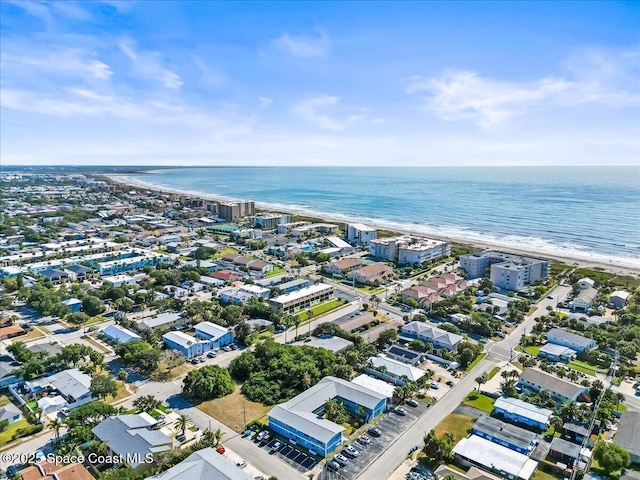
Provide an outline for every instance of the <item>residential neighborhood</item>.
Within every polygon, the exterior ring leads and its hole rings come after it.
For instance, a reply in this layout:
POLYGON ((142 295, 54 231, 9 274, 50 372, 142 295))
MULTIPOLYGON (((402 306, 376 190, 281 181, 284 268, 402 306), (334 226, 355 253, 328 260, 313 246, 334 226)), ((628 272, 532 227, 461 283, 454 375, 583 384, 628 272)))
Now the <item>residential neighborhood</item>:
POLYGON ((3 455, 2 469, 10 478, 105 479, 357 479, 496 479, 633 478, 640 470, 639 281, 546 259, 452 243, 415 234, 391 234, 373 227, 261 210, 250 200, 221 202, 127 185, 91 174, 57 174, 0 176, 2 220, 0 232, 0 346, 0 449, 3 455))

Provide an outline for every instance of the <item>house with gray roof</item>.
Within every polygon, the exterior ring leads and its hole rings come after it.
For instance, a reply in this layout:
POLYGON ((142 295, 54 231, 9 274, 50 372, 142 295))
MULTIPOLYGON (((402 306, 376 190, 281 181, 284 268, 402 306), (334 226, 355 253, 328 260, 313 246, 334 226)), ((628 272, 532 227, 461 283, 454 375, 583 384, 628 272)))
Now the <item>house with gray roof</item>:
POLYGON ((402 327, 401 337, 402 336, 412 339, 416 339, 433 344, 437 348, 445 348, 450 351, 454 350, 463 339, 461 335, 449 332, 426 323, 414 321, 402 327))
POLYGON ((613 440, 614 443, 628 451, 631 459, 631 462, 635 464, 640 464, 640 412, 628 410, 622 413, 618 428, 613 440))
POLYGON ((570 401, 575 401, 582 395, 587 393, 588 388, 565 379, 560 378, 536 368, 526 368, 521 375, 517 385, 524 388, 537 392, 543 390, 547 390, 552 398, 558 402, 563 403, 570 401))
POLYGON ((580 353, 586 350, 591 350, 596 349, 598 345, 596 341, 592 339, 570 332, 560 328, 553 328, 547 332, 546 337, 547 341, 553 344, 567 347, 580 353))
POLYGON ((17 406, 12 403, 8 403, 0 408, 0 422, 7 421, 9 425, 14 423, 22 419, 22 412, 17 406))
POLYGON ((134 324, 139 331, 147 328, 153 329, 160 328, 173 328, 177 326, 185 326, 187 319, 182 317, 180 313, 176 312, 165 312, 157 315, 145 317, 134 322, 134 324))
POLYGON ((195 452, 181 462, 169 469, 157 475, 148 478, 148 480, 176 480, 180 479, 197 480, 252 480, 252 477, 247 474, 224 456, 217 453, 214 449, 209 447, 195 452))
POLYGON ((90 389, 91 377, 75 367, 74 369, 64 370, 53 375, 26 382, 26 385, 31 393, 36 393, 45 389, 55 390, 58 394, 41 397, 38 401, 38 406, 44 414, 49 415, 54 414, 65 407, 72 409, 91 401, 92 397, 90 389))
POLYGON ((502 445, 516 452, 528 455, 532 452, 538 443, 538 435, 528 430, 502 421, 498 419, 487 416, 481 416, 473 425, 473 433, 488 440, 499 445, 502 445))
POLYGON ((592 307, 593 303, 597 296, 598 291, 594 288, 590 287, 581 291, 577 297, 573 301, 573 310, 588 311, 592 307))
POLYGON ((330 399, 335 399, 344 405, 347 410, 367 421, 384 412, 387 406, 387 397, 370 389, 336 377, 329 376, 324 378, 314 386, 284 403, 276 406, 268 413, 269 428, 276 433, 321 456, 325 457, 340 446, 344 440, 343 435, 344 427, 322 417, 325 402, 330 399))
POLYGON ((152 417, 146 413, 132 415, 120 415, 107 418, 92 429, 93 434, 108 447, 109 455, 122 457, 123 463, 140 473, 151 467, 154 459, 159 453, 174 449, 174 442, 163 429, 154 431, 152 427, 158 422, 152 417))
POLYGON ((540 430, 545 430, 549 425, 551 416, 554 415, 552 411, 532 404, 519 399, 503 396, 495 400, 494 409, 492 413, 496 418, 503 418, 508 421, 529 426, 534 427, 540 430))

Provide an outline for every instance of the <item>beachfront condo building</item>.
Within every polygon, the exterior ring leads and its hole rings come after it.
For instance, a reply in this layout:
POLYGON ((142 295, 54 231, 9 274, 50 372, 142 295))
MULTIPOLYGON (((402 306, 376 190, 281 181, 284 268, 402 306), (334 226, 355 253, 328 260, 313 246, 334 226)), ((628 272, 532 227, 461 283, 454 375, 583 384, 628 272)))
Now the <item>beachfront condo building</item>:
POLYGON ((288 215, 283 214, 273 213, 263 212, 265 213, 258 213, 254 216, 253 221, 253 226, 260 229, 265 230, 275 230, 277 226, 289 223, 289 219, 288 215))
POLYGON ((357 245, 368 246, 371 240, 375 240, 377 237, 377 231, 373 228, 363 224, 357 223, 351 224, 345 224, 345 236, 346 240, 357 245))
POLYGON ((473 279, 483 277, 490 273, 491 280, 495 286, 504 290, 518 291, 547 278, 550 260, 490 250, 484 252, 460 256, 460 267, 464 272, 466 279, 473 279))
POLYGON ((255 215, 255 203, 252 201, 239 201, 235 202, 217 202, 217 216, 231 222, 235 222, 241 218, 255 215))
POLYGON ((282 312, 290 313, 313 305, 328 300, 333 297, 333 286, 322 283, 318 283, 286 294, 284 294, 268 300, 269 304, 274 307, 277 311, 282 312))
POLYGON ((419 265, 423 263, 448 257, 451 251, 450 243, 423 237, 411 236, 402 236, 400 237, 376 239, 370 240, 370 250, 372 255, 379 258, 393 261, 403 265, 419 265))

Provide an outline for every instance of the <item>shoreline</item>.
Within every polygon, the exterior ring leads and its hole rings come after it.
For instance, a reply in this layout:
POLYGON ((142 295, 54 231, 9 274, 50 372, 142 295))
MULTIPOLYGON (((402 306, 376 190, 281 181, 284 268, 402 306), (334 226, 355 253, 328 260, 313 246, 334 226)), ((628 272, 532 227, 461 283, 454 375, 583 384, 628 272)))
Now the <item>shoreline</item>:
MULTIPOLYGON (((466 239, 462 237, 456 237, 413 231, 406 228, 397 228, 389 226, 382 226, 374 221, 366 221, 354 219, 330 217, 331 215, 303 213, 294 209, 279 205, 275 207, 271 204, 263 202, 255 202, 256 208, 263 210, 273 210, 295 216, 305 216, 328 222, 338 223, 361 222, 370 224, 378 229, 393 232, 399 235, 408 234, 424 236, 438 240, 473 246, 480 250, 502 250, 517 254, 546 258, 573 266, 585 267, 599 270, 618 275, 625 275, 640 276, 640 265, 628 264, 612 261, 608 263, 602 260, 571 255, 555 254, 532 249, 515 248, 488 241, 480 241, 476 239, 466 239)), ((165 194, 198 196, 210 201, 225 201, 233 199, 221 195, 199 192, 192 192, 179 189, 148 184, 144 182, 135 180, 123 175, 101 174, 111 182, 136 188, 165 194)))

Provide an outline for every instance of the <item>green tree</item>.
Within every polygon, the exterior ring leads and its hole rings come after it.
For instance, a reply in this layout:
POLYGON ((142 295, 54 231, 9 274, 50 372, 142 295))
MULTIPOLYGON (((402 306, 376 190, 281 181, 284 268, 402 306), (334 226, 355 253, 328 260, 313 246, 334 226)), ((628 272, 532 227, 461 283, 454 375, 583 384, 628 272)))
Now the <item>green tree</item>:
POLYGON ((55 418, 54 420, 50 422, 49 427, 52 431, 53 430, 55 435, 56 441, 57 443, 60 439, 60 430, 64 427, 64 423, 58 418, 55 418))
POLYGON ((488 376, 486 372, 483 372, 481 375, 475 378, 475 381, 478 385, 478 391, 480 391, 481 385, 487 383, 488 379, 488 376))
POLYGON ((181 414, 176 422, 175 421, 174 427, 180 429, 183 436, 190 422, 190 418, 185 414, 181 414))
POLYGON ((387 344, 392 344, 396 342, 398 337, 398 332, 394 329, 385 330, 380 333, 378 338, 376 341, 378 348, 382 349, 387 344))
POLYGON ((73 428, 83 426, 91 429, 106 418, 115 415, 117 411, 115 407, 101 401, 94 401, 74 408, 66 419, 66 422, 69 428, 73 428))
POLYGON ((158 349, 153 349, 149 343, 143 340, 133 340, 120 345, 116 349, 116 353, 129 365, 136 370, 144 374, 149 374, 157 369, 161 353, 158 349))
POLYGON ((630 465, 630 457, 628 451, 617 445, 611 442, 606 442, 601 440, 596 443, 593 452, 593 458, 598 461, 598 462, 603 469, 610 474, 630 465))
POLYGON ((550 421, 550 425, 554 430, 553 429, 554 434, 562 428, 564 424, 563 419, 555 415, 551 417, 550 421))
POLYGON ((437 435, 433 429, 423 438, 424 444, 423 451, 430 465, 434 466, 444 462, 448 462, 452 460, 452 451, 454 438, 451 433, 446 433, 442 435, 437 435))
POLYGON ((88 295, 83 299, 82 303, 82 307, 84 312, 91 317, 98 315, 104 312, 106 308, 100 298, 96 296, 88 295))
POLYGON ((123 467, 125 468, 111 469, 107 470, 101 474, 101 480, 142 480, 143 476, 131 468, 129 467, 123 467))
POLYGON ((500 383, 500 390, 503 395, 510 397, 516 397, 517 393, 515 383, 516 382, 512 379, 506 379, 500 383))
POLYGON ((339 401, 335 399, 328 399, 324 405, 324 414, 325 418, 331 421, 340 425, 347 421, 347 411, 344 405, 339 401))
POLYGON ((148 412, 153 410, 159 407, 161 403, 157 398, 152 395, 145 395, 134 399, 133 406, 144 412, 148 412))
POLYGON ((97 398, 101 399, 106 397, 109 395, 113 397, 117 395, 118 390, 118 386, 115 380, 110 376, 105 374, 94 376, 91 380, 90 386, 90 390, 93 398, 97 398))
POLYGON ((229 394, 234 391, 235 385, 230 375, 228 370, 217 365, 207 365, 199 369, 190 371, 184 381, 183 386, 183 393, 193 398, 203 400, 207 400, 221 397, 229 394))

